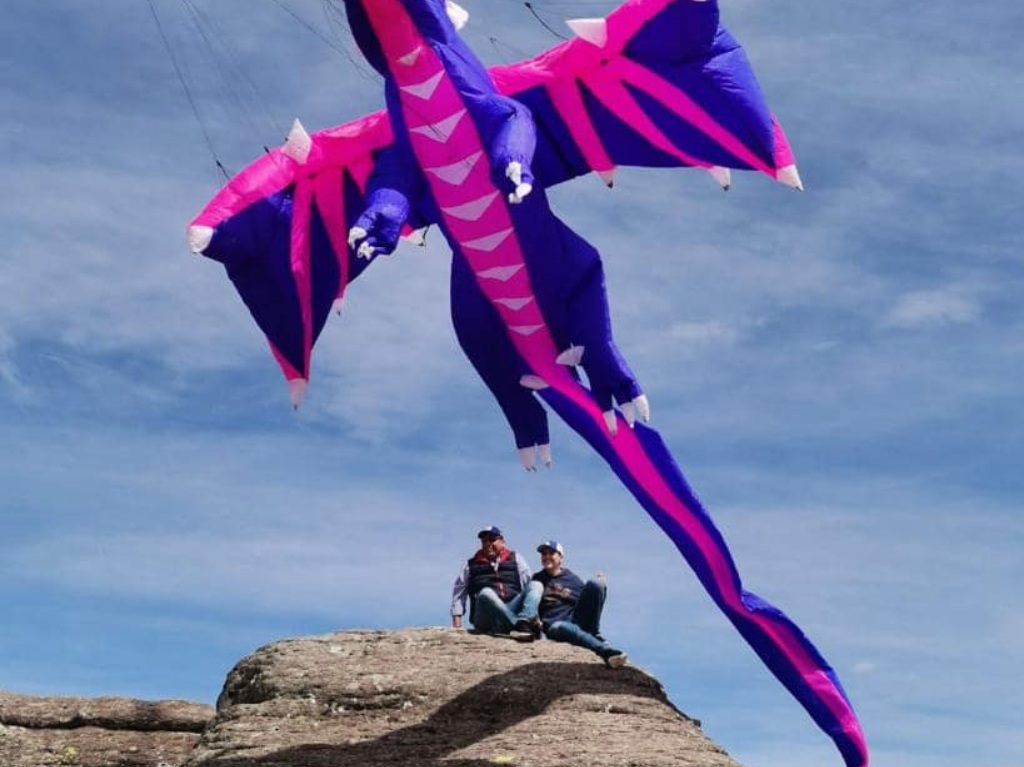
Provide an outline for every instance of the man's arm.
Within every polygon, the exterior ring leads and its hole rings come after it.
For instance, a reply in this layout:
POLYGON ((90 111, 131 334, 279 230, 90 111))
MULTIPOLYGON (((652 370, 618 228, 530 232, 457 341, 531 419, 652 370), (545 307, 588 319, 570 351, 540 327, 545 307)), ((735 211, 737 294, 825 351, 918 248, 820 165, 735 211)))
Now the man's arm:
POLYGON ((461 629, 462 623, 461 619, 465 608, 465 602, 467 595, 467 589, 469 569, 468 564, 465 564, 453 585, 451 611, 452 627, 461 629))

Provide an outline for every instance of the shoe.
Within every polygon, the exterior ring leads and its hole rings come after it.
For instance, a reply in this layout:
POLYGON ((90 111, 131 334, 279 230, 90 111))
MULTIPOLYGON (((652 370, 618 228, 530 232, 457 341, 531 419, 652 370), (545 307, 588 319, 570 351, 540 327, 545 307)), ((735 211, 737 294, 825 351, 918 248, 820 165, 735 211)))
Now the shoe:
POLYGON ((525 618, 518 618, 515 623, 512 630, 519 633, 529 634, 533 635, 533 631, 531 621, 525 618))
POLYGON ((611 669, 619 669, 626 665, 628 658, 626 654, 618 650, 609 650, 601 654, 607 667, 611 669))
POLYGON ((541 620, 536 616, 529 621, 529 628, 535 640, 541 639, 543 632, 543 626, 541 620))

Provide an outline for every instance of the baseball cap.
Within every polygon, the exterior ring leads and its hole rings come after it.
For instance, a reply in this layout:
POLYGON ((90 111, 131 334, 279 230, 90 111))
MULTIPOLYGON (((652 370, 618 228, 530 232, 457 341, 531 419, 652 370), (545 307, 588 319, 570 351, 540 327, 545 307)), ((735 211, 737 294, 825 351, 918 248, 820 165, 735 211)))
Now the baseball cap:
POLYGON ((486 536, 498 538, 503 538, 503 532, 496 526, 492 525, 481 529, 478 533, 478 538, 482 538, 486 536))
POLYGON ((538 552, 542 552, 545 550, 551 550, 556 552, 563 556, 564 556, 564 547, 560 542, 553 540, 547 540, 538 545, 537 550, 538 552))

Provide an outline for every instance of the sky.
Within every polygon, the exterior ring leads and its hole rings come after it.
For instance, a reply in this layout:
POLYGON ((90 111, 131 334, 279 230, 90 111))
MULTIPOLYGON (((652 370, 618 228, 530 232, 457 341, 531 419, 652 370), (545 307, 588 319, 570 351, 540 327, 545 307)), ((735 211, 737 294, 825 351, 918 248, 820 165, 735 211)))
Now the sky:
MULTIPOLYGON (((510 546, 530 556, 541 539, 559 538, 574 572, 609 577, 604 633, 664 683, 671 699, 747 767, 817 767, 842 764, 831 743, 769 674, 710 601, 669 541, 582 440, 553 420, 553 469, 523 473, 499 410, 457 347, 448 314, 448 250, 436 235, 424 248, 405 245, 355 283, 318 343, 307 400, 293 413, 278 367, 219 265, 189 253, 184 227, 225 180, 216 163, 233 172, 282 139, 295 116, 316 131, 380 108, 381 84, 358 56, 338 8, 319 0, 6 0, 0 32, 0 184, 0 499, 0 689, 35 694, 214 700, 230 667, 255 648, 280 639, 346 629, 446 625, 451 583, 485 524, 502 526, 510 546)), ((732 549, 745 584, 790 614, 833 665, 855 705, 877 767, 1021 767, 1024 763, 1024 520, 1024 397, 1024 239, 1021 235, 1024 165, 1024 5, 1012 2, 807 3, 796 0, 721 0, 723 20, 743 44, 796 153, 806 192, 796 192, 757 174, 736 173, 726 194, 702 171, 621 169, 611 192, 592 175, 550 191, 555 210, 603 253, 617 341, 651 400, 653 420, 732 549)), ((472 18, 463 33, 488 64, 512 63, 558 42, 519 0, 464 0, 472 18)), ((537 16, 560 34, 564 18, 603 15, 614 2, 534 0, 537 16)))

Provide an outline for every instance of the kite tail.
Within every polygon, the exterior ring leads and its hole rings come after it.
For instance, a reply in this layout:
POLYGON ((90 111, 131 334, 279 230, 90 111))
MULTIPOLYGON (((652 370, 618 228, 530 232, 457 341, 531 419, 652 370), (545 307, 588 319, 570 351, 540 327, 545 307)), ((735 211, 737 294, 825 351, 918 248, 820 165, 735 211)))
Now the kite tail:
POLYGON ((780 610, 757 595, 743 589, 738 571, 724 539, 690 488, 681 471, 657 430, 638 423, 632 430, 619 415, 617 435, 612 436, 588 394, 578 384, 573 388, 556 385, 539 392, 548 404, 603 457, 652 518, 670 538, 701 581, 707 592, 770 670, 836 744, 848 767, 868 767, 868 751, 859 721, 833 669, 795 623, 780 610))

